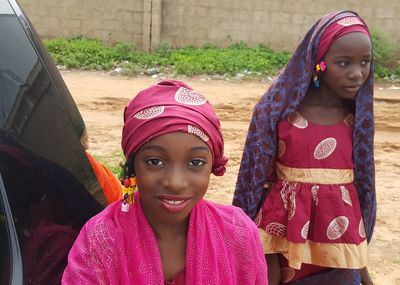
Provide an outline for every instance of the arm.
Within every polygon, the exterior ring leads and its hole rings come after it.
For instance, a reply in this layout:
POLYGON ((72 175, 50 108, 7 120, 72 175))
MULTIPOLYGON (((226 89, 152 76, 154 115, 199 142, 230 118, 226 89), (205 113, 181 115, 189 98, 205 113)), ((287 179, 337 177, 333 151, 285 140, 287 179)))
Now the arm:
POLYGON ((373 282, 369 274, 367 267, 363 267, 365 268, 360 269, 361 280, 361 284, 364 285, 373 285, 373 282))
POLYGON ((279 262, 278 254, 266 254, 265 257, 267 261, 268 267, 270 272, 268 276, 269 285, 279 285, 281 280, 281 270, 279 262))

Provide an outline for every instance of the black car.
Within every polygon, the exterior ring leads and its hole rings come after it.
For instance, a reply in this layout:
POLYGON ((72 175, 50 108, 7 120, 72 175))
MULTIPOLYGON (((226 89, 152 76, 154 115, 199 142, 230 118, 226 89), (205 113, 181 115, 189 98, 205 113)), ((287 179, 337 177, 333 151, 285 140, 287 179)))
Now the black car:
POLYGON ((59 284, 62 273, 67 261, 67 254, 81 227, 88 219, 103 209, 107 202, 86 155, 85 150, 81 143, 85 135, 85 126, 81 116, 59 72, 41 42, 36 32, 18 4, 13 0, 0 0, 0 284, 59 284))

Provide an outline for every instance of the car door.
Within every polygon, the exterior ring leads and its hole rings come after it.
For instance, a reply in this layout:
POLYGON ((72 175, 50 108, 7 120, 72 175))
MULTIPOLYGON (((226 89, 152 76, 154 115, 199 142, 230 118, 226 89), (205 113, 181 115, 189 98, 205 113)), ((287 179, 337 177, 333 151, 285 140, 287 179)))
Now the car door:
POLYGON ((4 284, 25 284, 58 284, 66 262, 68 252, 82 225, 91 217, 103 209, 107 202, 80 141, 85 132, 85 126, 81 116, 61 76, 41 42, 31 24, 15 0, 0 0, 0 149, 1 205, 0 220, 2 229, 1 236, 5 249, 1 251, 0 274, 5 277, 4 284))

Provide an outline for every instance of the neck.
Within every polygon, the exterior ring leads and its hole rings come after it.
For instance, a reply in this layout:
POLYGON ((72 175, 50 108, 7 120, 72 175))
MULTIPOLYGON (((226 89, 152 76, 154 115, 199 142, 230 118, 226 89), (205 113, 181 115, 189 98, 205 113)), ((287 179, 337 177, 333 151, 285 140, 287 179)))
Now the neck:
POLYGON ((172 238, 175 239, 180 236, 187 236, 188 227, 189 221, 189 217, 184 221, 179 223, 169 224, 162 223, 150 224, 154 232, 157 239, 157 240, 166 239, 172 238))
POLYGON ((187 234, 190 216, 186 217, 184 220, 175 222, 167 222, 153 215, 141 204, 144 215, 153 231, 157 239, 158 240, 168 238, 173 238, 179 236, 186 236, 187 234))
POLYGON ((334 94, 332 94, 332 91, 327 89, 323 86, 322 85, 319 89, 311 88, 310 89, 304 99, 303 102, 305 105, 322 107, 323 108, 337 108, 341 109, 346 108, 346 100, 334 94))

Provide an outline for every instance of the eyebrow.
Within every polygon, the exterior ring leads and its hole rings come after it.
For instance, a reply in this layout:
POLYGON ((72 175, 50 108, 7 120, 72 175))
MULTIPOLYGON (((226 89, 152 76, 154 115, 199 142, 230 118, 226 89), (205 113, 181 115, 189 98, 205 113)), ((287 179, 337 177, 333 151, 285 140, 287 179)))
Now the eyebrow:
MULTIPOLYGON (((166 150, 162 147, 157 145, 147 145, 142 148, 141 148, 140 152, 142 152, 146 150, 152 149, 161 150, 159 151, 164 151, 166 150)), ((210 152, 209 148, 204 146, 199 146, 191 148, 191 151, 203 151, 210 152)))
POLYGON ((191 148, 191 151, 199 151, 197 150, 202 151, 210 152, 210 149, 208 147, 202 146, 199 146, 191 148))
MULTIPOLYGON (((334 58, 334 59, 347 58, 352 58, 352 56, 346 55, 339 55, 335 57, 334 58)), ((366 54, 361 57, 365 58, 369 58, 372 57, 372 54, 366 54)))
POLYGON ((165 149, 159 146, 155 145, 147 145, 143 147, 140 150, 140 152, 142 152, 149 149, 154 149, 162 151, 165 151, 165 149))

